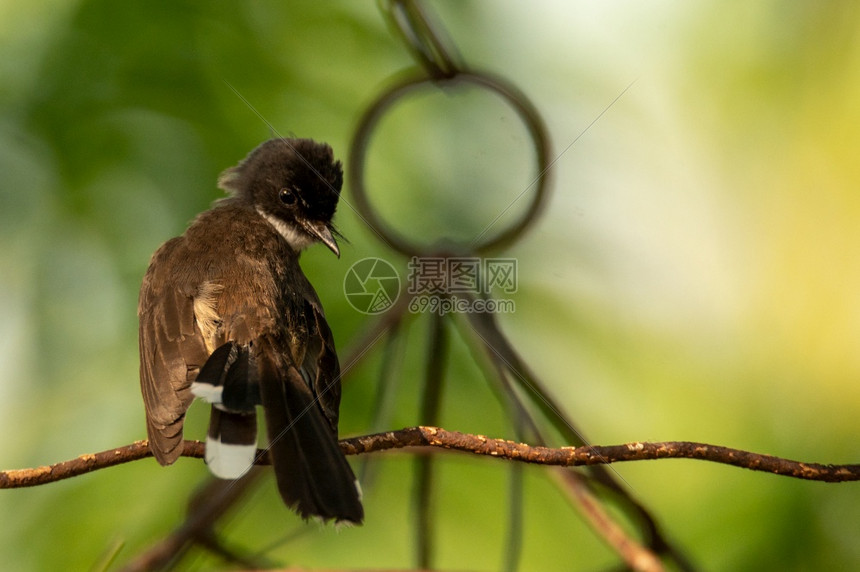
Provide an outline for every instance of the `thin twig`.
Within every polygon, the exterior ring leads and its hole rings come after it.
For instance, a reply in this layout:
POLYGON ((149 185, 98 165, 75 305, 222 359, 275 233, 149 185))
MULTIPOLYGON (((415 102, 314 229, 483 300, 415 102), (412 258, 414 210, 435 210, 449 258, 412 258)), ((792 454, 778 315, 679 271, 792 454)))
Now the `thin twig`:
MULTIPOLYGON (((186 519, 170 534, 126 564, 122 567, 122 572, 141 572, 171 568, 194 543, 200 544, 229 562, 242 564, 245 568, 254 569, 260 568, 260 564, 242 556, 232 553, 220 544, 213 526, 244 495, 249 485, 257 480, 263 472, 258 469, 254 469, 237 481, 228 481, 217 479, 210 479, 190 500, 186 519)), ((183 454, 191 453, 187 456, 197 457, 198 441, 186 441, 183 454)))
MULTIPOLYGON (((807 463, 720 446, 691 442, 634 442, 621 445, 550 448, 452 431, 434 427, 411 427, 399 430, 340 440, 341 450, 348 455, 356 455, 379 451, 409 447, 436 447, 542 465, 577 466, 670 458, 683 458, 710 461, 788 477, 825 482, 847 482, 860 480, 860 464, 829 464, 807 463)), ((0 489, 18 488, 45 484, 151 456, 146 440, 110 450, 86 455, 52 465, 33 468, 0 471, 0 489)), ((185 440, 182 456, 202 458, 204 453, 204 442, 185 440)), ((258 464, 269 464, 267 456, 261 454, 258 464)))
MULTIPOLYGON (((557 483, 589 525, 624 561, 629 569, 656 571, 662 569, 659 553, 665 554, 677 561, 679 572, 689 570, 684 556, 666 543, 655 545, 653 541, 663 539, 660 534, 648 534, 654 527, 643 526, 645 544, 619 525, 607 511, 603 503, 596 498, 595 493, 589 483, 598 482, 591 475, 564 467, 558 467, 555 473, 557 483), (659 550, 662 545, 666 550, 659 550)), ((512 411, 520 429, 516 433, 517 439, 526 440, 522 435, 522 426, 528 427, 528 440, 538 446, 546 446, 546 440, 538 426, 533 412, 529 410, 521 392, 516 391, 510 378, 517 375, 499 355, 489 345, 484 345, 485 355, 497 374, 492 380, 497 392, 512 411)), ((512 502, 510 506, 512 531, 516 519, 513 513, 516 504, 512 502)), ((511 463, 511 467, 522 474, 523 463, 511 463)), ((518 569, 512 560, 508 568, 512 571, 518 569)), ((604 468, 593 466, 592 471, 604 468)), ((522 502, 522 491, 520 490, 520 505, 522 502)), ((521 537, 515 542, 521 545, 521 537)), ((514 545, 514 538, 508 542, 514 545)))
MULTIPOLYGON (((415 460, 415 476, 413 490, 413 501, 415 508, 415 530, 416 566, 420 568, 433 569, 432 559, 435 553, 436 527, 436 515, 434 497, 434 483, 436 473, 433 456, 418 456, 415 460)), ((448 348, 446 323, 442 315, 434 314, 431 319, 427 353, 425 360, 425 367, 423 391, 421 403, 421 417, 423 422, 435 425, 439 419, 443 386, 445 365, 448 354, 448 348)))
MULTIPOLYGON (((570 446, 582 446, 590 444, 582 432, 564 413, 561 405, 521 357, 514 346, 500 328, 494 313, 467 313, 471 333, 483 344, 487 358, 499 369, 511 373, 502 379, 507 392, 517 400, 527 397, 570 446)), ((614 468, 593 464, 589 468, 590 476, 614 496, 619 507, 637 522, 641 535, 653 551, 669 556, 676 564, 680 571, 687 572, 694 569, 680 548, 674 544, 662 530, 660 525, 643 503, 637 499, 623 478, 614 468)), ((534 430, 540 445, 545 445, 540 431, 534 430)), ((577 491, 571 491, 572 497, 578 499, 577 491)), ((528 412, 524 402, 519 409, 528 412)), ((537 419, 533 418, 532 424, 537 428, 537 419)), ((562 480, 563 484, 570 486, 570 482, 562 480)))
POLYGON ((554 471, 554 476, 567 485, 563 490, 567 491, 591 526, 597 531, 602 539, 621 557, 630 569, 639 572, 660 572, 664 570, 663 564, 655 553, 645 547, 630 537, 615 521, 608 513, 605 505, 597 499, 589 487, 587 481, 582 474, 561 468, 554 471))
POLYGON ((621 445, 566 447, 559 448, 537 447, 505 440, 450 431, 434 427, 415 427, 393 432, 349 439, 341 442, 341 447, 347 455, 407 446, 433 446, 543 465, 576 466, 668 458, 683 458, 704 460, 801 479, 828 482, 844 482, 860 480, 860 464, 849 464, 843 465, 807 463, 720 446, 682 441, 649 443, 645 442, 635 442, 621 445))

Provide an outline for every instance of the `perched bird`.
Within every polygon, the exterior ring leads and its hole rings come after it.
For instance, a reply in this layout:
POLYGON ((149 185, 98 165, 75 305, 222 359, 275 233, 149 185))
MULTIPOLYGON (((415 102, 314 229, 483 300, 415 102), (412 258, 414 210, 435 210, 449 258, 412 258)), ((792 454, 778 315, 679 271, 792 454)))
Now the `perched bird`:
POLYGON ((212 403, 205 458, 211 472, 222 479, 239 479, 253 464, 257 443, 256 405, 263 405, 269 450, 282 500, 302 516, 356 523, 364 520, 359 486, 337 442, 341 390, 339 365, 332 336, 317 295, 298 264, 301 250, 318 241, 340 256, 332 222, 342 185, 342 167, 329 146, 306 139, 277 138, 264 142, 237 165, 221 174, 217 184, 230 195, 196 217, 184 234, 163 244, 154 254, 142 283, 139 301, 140 374, 150 448, 161 465, 172 464, 182 452, 184 414, 195 396, 212 403))

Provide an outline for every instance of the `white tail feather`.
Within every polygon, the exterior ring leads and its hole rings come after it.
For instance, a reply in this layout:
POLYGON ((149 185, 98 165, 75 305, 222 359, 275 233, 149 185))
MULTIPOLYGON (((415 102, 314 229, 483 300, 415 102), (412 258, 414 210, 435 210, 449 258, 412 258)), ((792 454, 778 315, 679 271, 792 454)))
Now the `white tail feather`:
POLYGON ((191 391, 194 396, 203 400, 211 404, 222 404, 222 400, 223 386, 215 386, 208 383, 195 381, 191 385, 191 391))
POLYGON ((246 445, 226 444, 212 437, 206 437, 205 460, 211 472, 217 477, 223 479, 238 479, 248 472, 253 465, 256 452, 256 444, 246 445))

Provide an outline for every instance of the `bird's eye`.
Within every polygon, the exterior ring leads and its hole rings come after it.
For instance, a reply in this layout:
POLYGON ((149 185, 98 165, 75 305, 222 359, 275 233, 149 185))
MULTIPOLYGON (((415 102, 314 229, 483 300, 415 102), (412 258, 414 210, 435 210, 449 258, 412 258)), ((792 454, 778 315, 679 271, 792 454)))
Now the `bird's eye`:
POLYGON ((291 205, 296 202, 296 198, 294 194, 290 190, 286 188, 282 188, 279 192, 279 198, 283 204, 287 205, 291 205))

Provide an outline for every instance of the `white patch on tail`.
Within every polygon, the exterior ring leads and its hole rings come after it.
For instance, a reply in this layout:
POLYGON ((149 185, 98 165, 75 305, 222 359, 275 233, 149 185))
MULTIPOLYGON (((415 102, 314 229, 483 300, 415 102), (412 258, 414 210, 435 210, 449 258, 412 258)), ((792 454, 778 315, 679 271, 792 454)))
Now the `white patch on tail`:
POLYGON ((253 465, 256 452, 256 444, 248 445, 225 444, 216 439, 207 436, 205 450, 205 460, 211 472, 217 477, 223 479, 238 479, 248 472, 253 465))
POLYGON ((223 400, 222 396, 223 392, 223 386, 217 386, 207 383, 194 381, 191 385, 191 391, 194 396, 203 400, 211 404, 218 405, 222 404, 223 400))

